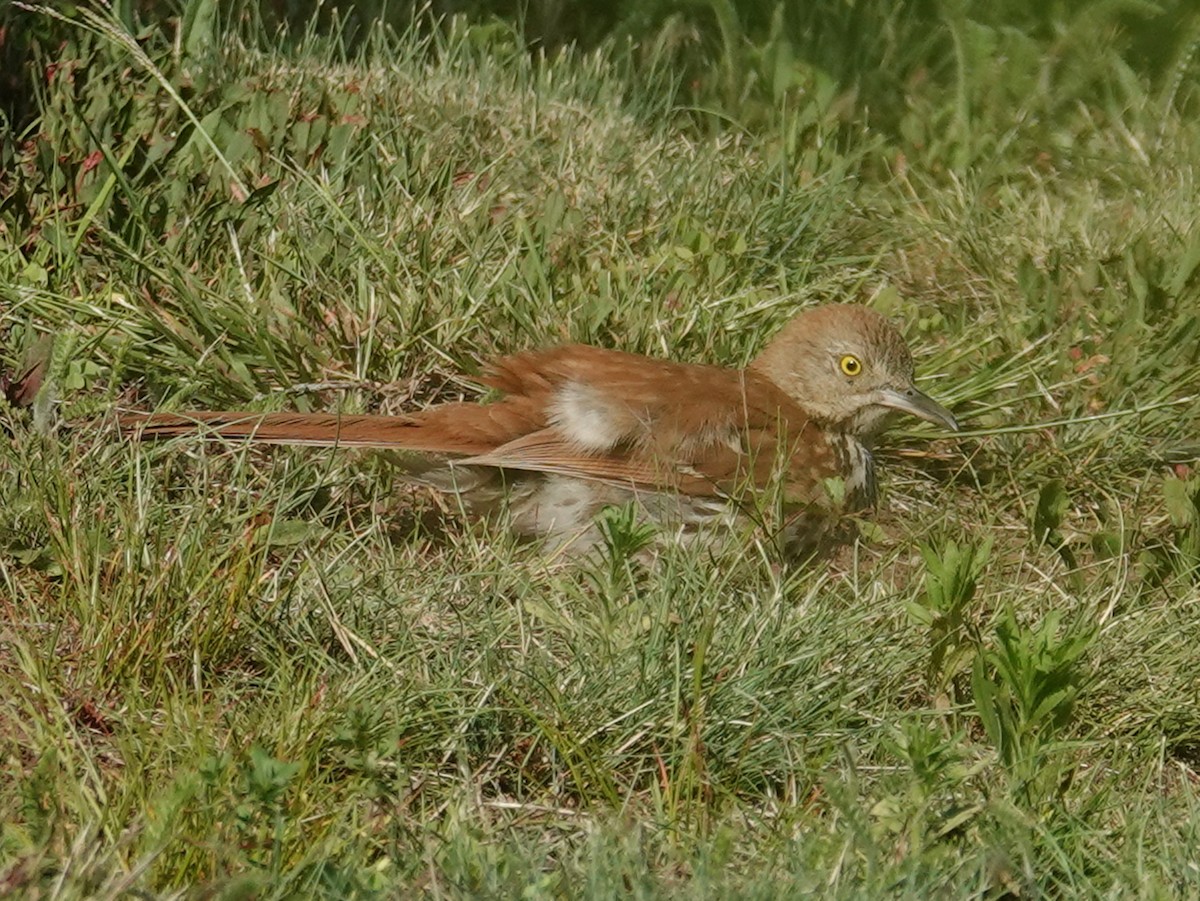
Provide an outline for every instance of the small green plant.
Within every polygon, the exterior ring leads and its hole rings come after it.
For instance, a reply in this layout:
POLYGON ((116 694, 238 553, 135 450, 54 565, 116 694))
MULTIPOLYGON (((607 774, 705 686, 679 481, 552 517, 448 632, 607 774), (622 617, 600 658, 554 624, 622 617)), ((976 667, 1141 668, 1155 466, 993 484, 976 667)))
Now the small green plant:
POLYGON ((1051 479, 1044 484, 1040 490, 1034 512, 1032 525, 1035 541, 1040 545, 1048 546, 1057 553, 1069 570, 1076 570, 1078 565, 1076 558, 1061 530, 1063 521, 1070 504, 1070 499, 1063 481, 1059 479, 1051 479))
POLYGON ((656 529, 653 523, 644 517, 635 503, 628 503, 623 505, 606 507, 598 516, 597 523, 611 565, 615 567, 623 567, 639 553, 650 545, 656 534, 656 529))
POLYGON ((895 727, 886 743, 888 750, 904 763, 907 773, 906 784, 902 790, 885 795, 870 811, 880 826, 913 848, 951 840, 981 812, 983 805, 966 786, 973 773, 973 766, 964 748, 964 735, 960 732, 948 734, 941 724, 924 717, 908 716, 895 727))
POLYGON ((987 540, 977 545, 961 545, 950 539, 938 549, 928 544, 920 546, 926 569, 924 596, 908 603, 908 613, 913 620, 927 629, 929 645, 929 657, 926 667, 927 690, 939 705, 946 705, 952 700, 949 696, 956 678, 970 669, 977 647, 977 625, 969 610, 981 576, 991 552, 992 542, 987 540))
POLYGON ((1073 709, 1088 676, 1081 661, 1097 636, 1094 626, 1062 627, 1059 611, 1052 611, 1036 626, 1021 625, 1010 607, 1005 609, 995 631, 995 645, 982 650, 975 658, 971 679, 975 710, 1001 761, 1017 780, 1020 788, 1029 794, 1035 787, 1046 788, 1047 777, 1058 787, 1060 772, 1051 759, 1072 720, 1073 709))
POLYGON ((636 584, 637 576, 636 568, 638 555, 652 544, 657 533, 655 524, 648 520, 634 501, 623 505, 606 507, 596 517, 596 527, 600 533, 604 564, 601 577, 598 573, 598 584, 605 596, 614 600, 636 584))
POLYGON ((249 758, 242 767, 241 790, 242 799, 235 808, 238 829, 242 836, 243 845, 249 848, 256 846, 268 852, 265 858, 257 862, 274 873, 279 873, 289 811, 287 798, 291 785, 301 768, 299 764, 277 759, 258 746, 250 748, 249 758))
POLYGON ((1193 477, 1187 479, 1171 476, 1163 480, 1162 491, 1171 533, 1159 545, 1145 552, 1144 560, 1151 575, 1157 581, 1164 582, 1178 580, 1185 584, 1193 584, 1200 581, 1200 478, 1193 477))

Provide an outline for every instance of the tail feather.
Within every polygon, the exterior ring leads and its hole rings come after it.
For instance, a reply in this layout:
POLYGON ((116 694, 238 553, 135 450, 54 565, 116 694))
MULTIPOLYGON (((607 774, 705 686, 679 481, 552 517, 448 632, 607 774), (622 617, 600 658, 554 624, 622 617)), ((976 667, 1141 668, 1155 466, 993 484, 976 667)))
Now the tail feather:
POLYGON ((161 439, 186 436, 228 440, 244 439, 258 443, 307 446, 394 449, 433 453, 470 455, 485 453, 495 445, 481 436, 453 429, 426 416, 345 415, 321 413, 271 413, 220 411, 199 411, 186 413, 127 413, 119 415, 118 426, 123 435, 144 439, 161 439))

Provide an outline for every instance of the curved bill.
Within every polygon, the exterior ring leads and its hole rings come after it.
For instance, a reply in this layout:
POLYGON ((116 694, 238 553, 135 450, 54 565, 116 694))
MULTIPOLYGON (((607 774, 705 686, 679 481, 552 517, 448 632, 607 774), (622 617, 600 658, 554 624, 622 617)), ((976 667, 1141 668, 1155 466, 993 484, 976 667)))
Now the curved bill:
POLYGON ((900 390, 888 388, 880 389, 876 394, 876 402, 881 405, 910 414, 925 420, 942 425, 954 431, 958 431, 959 427, 955 418, 947 409, 913 386, 900 390))

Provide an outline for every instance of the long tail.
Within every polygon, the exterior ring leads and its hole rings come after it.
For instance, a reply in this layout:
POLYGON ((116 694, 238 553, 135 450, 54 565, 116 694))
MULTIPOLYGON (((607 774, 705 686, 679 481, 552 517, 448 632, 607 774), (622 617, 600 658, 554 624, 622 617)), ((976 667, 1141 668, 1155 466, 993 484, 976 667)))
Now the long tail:
POLYGON ((179 414, 167 413, 125 413, 118 416, 118 427, 123 435, 143 439, 161 439, 184 436, 195 436, 211 439, 243 439, 261 443, 326 447, 346 447, 400 449, 437 453, 468 454, 477 452, 475 442, 447 434, 444 429, 432 428, 418 416, 346 415, 319 413, 269 413, 226 411, 199 411, 179 414))
POLYGON ((264 413, 244 411, 199 411, 184 413, 125 413, 118 416, 118 427, 124 436, 151 439, 191 436, 222 440, 241 439, 270 444, 391 449, 470 457, 486 454, 513 439, 545 425, 539 417, 521 408, 499 403, 484 405, 457 401, 402 416, 313 413, 264 413))

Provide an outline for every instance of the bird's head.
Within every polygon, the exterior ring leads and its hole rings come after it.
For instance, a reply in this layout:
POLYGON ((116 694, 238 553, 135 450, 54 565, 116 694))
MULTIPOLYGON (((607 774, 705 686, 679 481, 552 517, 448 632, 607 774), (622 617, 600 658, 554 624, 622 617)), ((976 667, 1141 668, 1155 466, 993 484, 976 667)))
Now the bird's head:
POLYGON ((902 336, 885 317, 865 307, 853 305, 829 305, 804 312, 785 325, 750 366, 753 370, 769 379, 821 423, 867 441, 880 431, 890 413, 899 410, 957 431, 958 424, 950 412, 914 386, 912 356, 902 336))

